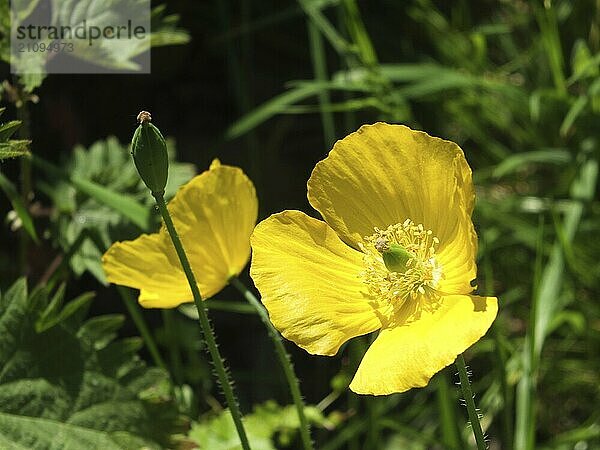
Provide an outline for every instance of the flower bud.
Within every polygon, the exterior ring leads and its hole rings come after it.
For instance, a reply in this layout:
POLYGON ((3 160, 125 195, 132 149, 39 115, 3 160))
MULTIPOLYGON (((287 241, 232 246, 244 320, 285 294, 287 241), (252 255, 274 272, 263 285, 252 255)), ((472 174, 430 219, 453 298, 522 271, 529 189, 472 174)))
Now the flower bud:
POLYGON ((132 139, 131 149, 135 165, 141 178, 149 189, 154 193, 164 193, 168 175, 168 154, 165 140, 159 129, 150 123, 151 119, 150 113, 142 110, 137 117, 139 124, 132 139))
POLYGON ((388 270, 392 272, 404 273, 407 268, 407 262, 414 256, 405 249, 405 248, 398 244, 392 242, 386 249, 382 251, 382 257, 385 265, 388 270))

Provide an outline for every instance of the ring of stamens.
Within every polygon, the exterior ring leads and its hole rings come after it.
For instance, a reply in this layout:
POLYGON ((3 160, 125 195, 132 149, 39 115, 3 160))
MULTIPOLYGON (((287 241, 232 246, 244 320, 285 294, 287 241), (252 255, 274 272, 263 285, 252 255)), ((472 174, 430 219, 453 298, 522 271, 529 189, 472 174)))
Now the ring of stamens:
POLYGON ((369 294, 378 298, 383 299, 395 306, 400 306, 409 299, 415 299, 420 295, 433 294, 442 276, 441 268, 436 259, 436 248, 439 243, 438 238, 421 224, 416 225, 408 218, 402 223, 391 225, 384 230, 374 227, 374 234, 364 238, 364 243, 359 246, 364 254, 365 269, 361 274, 369 294), (411 257, 405 262, 406 268, 392 270, 387 267, 382 255, 387 251, 394 248, 394 244, 402 247, 411 257))

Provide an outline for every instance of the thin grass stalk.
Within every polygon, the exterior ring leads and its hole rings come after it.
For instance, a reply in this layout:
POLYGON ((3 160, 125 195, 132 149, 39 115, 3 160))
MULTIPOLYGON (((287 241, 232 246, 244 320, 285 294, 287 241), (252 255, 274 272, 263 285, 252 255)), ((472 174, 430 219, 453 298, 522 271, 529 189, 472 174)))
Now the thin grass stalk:
MULTIPOLYGON (((327 81, 328 75, 326 60, 326 55, 322 37, 320 31, 312 21, 308 19, 307 27, 310 46, 310 50, 315 80, 322 81, 327 81)), ((333 115, 331 111, 331 98, 328 90, 324 89, 318 94, 322 126, 325 139, 325 144, 326 148, 331 148, 335 140, 335 128, 333 115)))
POLYGON ((268 333, 275 347, 276 353, 289 386, 293 401, 299 418, 301 439, 305 450, 312 450, 313 448, 308 421, 304 412, 305 406, 301 394, 298 380, 295 374, 291 359, 286 350, 280 335, 271 322, 265 308, 247 287, 236 277, 232 277, 229 281, 244 297, 254 308, 267 328, 268 333))
MULTIPOLYGON (((503 402, 502 407, 501 427, 502 431, 502 446, 507 450, 512 450, 513 446, 513 418, 512 413, 514 400, 512 391, 508 383, 506 365, 508 357, 504 348, 500 329, 496 321, 492 326, 492 330, 494 342, 494 354, 496 363, 496 367, 501 388, 503 402)), ((483 257, 483 265, 485 296, 491 296, 494 294, 493 284, 494 276, 490 255, 486 245, 486 250, 483 257)))
POLYGON ((227 372, 222 358, 217 346, 215 336, 211 327, 205 307, 202 302, 202 298, 192 269, 178 234, 172 220, 162 193, 153 192, 156 202, 181 264, 189 284, 198 313, 200 323, 206 343, 214 365, 215 370, 223 392, 243 449, 250 450, 250 446, 242 420, 240 409, 235 397, 232 385, 227 372))
POLYGON ((535 16, 541 32, 541 37, 544 49, 547 56, 551 72, 556 90, 562 95, 567 95, 565 74, 564 73, 564 60, 558 26, 556 12, 551 2, 544 2, 544 6, 535 6, 535 16))
MULTIPOLYGON (((357 130, 355 112, 351 109, 345 109, 343 116, 343 128, 344 134, 348 134, 351 132, 357 130)), ((343 25, 345 21, 345 13, 343 8, 340 5, 336 10, 337 15, 336 15, 338 27, 341 31, 342 36, 346 39, 348 38, 346 29, 343 25)), ((349 70, 352 66, 352 62, 344 54, 337 54, 341 65, 345 70, 349 70)), ((351 94, 345 89, 342 93, 344 101, 347 101, 351 99, 351 94)))
POLYGON ((335 50, 340 54, 352 54, 355 50, 339 33, 322 12, 321 10, 314 6, 312 0, 298 0, 298 2, 305 13, 309 17, 311 21, 323 34, 335 50))
POLYGON ((440 416, 440 424, 442 435, 442 441, 447 449, 458 450, 465 448, 457 424, 459 423, 456 416, 455 403, 452 397, 448 379, 446 373, 441 373, 437 376, 436 389, 436 395, 438 403, 438 408, 440 416))
POLYGON ((179 344, 177 340, 177 328, 174 322, 175 318, 171 310, 162 309, 161 311, 165 332, 165 338, 168 349, 170 361, 170 366, 172 369, 172 376, 177 384, 183 384, 183 365, 181 357, 181 353, 179 344))

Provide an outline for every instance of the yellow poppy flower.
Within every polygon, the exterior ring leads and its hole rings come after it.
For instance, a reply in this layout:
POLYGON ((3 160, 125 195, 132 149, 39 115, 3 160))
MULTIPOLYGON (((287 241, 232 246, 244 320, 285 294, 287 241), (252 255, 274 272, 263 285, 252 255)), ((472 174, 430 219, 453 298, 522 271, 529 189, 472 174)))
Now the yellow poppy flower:
POLYGON ((474 191, 470 169, 460 148, 455 144, 402 126, 378 123, 361 127, 358 131, 337 142, 327 158, 316 165, 308 182, 308 200, 326 221, 316 220, 299 211, 286 211, 273 215, 256 226, 251 241, 253 251, 251 275, 274 324, 286 338, 313 354, 335 355, 343 343, 356 336, 381 330, 362 360, 350 387, 355 393, 381 395, 393 393, 427 385, 432 376, 446 366, 487 332, 497 313, 497 298, 472 296, 477 240, 471 219, 474 203, 474 191))
MULTIPOLYGON (((197 279, 202 298, 209 298, 224 288, 230 277, 240 273, 250 258, 250 246, 249 239, 257 219, 258 203, 254 186, 240 168, 220 164, 216 159, 207 171, 197 176, 180 188, 174 198, 169 202, 168 207, 197 279)), ((192 294, 169 235, 163 225, 158 233, 142 235, 133 241, 119 242, 112 245, 102 258, 103 267, 109 282, 140 289, 139 301, 142 306, 150 308, 173 308, 183 303, 192 301, 192 294)))

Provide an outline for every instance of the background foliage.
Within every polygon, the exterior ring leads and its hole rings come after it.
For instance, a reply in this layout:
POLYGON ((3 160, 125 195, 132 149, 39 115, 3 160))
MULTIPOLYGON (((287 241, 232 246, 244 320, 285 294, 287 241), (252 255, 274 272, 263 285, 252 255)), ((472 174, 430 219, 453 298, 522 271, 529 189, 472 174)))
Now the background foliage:
MULTIPOLYGON (((1 349, 12 348, 33 364, 12 366, 10 354, 0 352, 0 422, 7 448, 52 448, 30 431, 41 422, 70 431, 76 426, 116 448, 131 448, 143 440, 148 446, 234 448, 233 429, 220 409, 221 396, 213 384, 196 323, 177 311, 143 311, 144 330, 131 291, 104 287, 97 257, 112 240, 133 237, 159 222, 136 176, 126 150, 139 109, 149 109, 162 130, 177 139, 177 160, 187 164, 172 166, 171 188, 179 185, 215 158, 244 168, 257 186, 261 218, 283 209, 299 208, 315 216, 306 199, 306 182, 315 163, 326 155, 332 143, 363 124, 381 120, 402 123, 460 143, 473 169, 478 195, 474 220, 480 237, 478 292, 500 297, 500 315, 488 335, 467 353, 491 449, 600 449, 600 261, 598 183, 600 88, 600 6, 597 1, 408 0, 186 1, 172 0, 154 10, 157 34, 152 51, 152 75, 52 75, 38 79, 18 79, 3 71, 4 126, 0 126, 0 206, 5 227, 0 235, 1 349), (78 366, 67 373, 39 362, 59 350, 78 366), (144 429, 149 409, 156 401, 164 403, 165 427, 144 429), (91 375, 110 386, 111 399, 96 396, 94 387, 82 381, 91 375), (102 420, 102 406, 111 400, 123 405, 111 420, 102 420), (159 345, 141 348, 137 335, 150 336, 159 345), (88 421, 77 421, 78 414, 99 403, 88 421), (34 159, 13 159, 28 148, 34 159), (33 292, 26 295, 25 282, 17 277, 24 274, 33 292), (95 300, 82 293, 96 290, 95 300), (130 362, 135 353, 145 361, 130 362)), ((289 345, 315 427, 313 433, 318 449, 467 449, 469 435, 451 367, 436 376, 428 388, 383 398, 358 398, 345 388, 368 343, 369 337, 354 340, 334 358, 312 357, 289 345)), ((208 303, 245 412, 257 448, 297 448, 298 441, 287 404, 291 402, 262 325, 233 290, 227 289, 208 303)), ((6 33, 5 14, 0 14, 0 33, 6 33)), ((5 39, 0 46, 0 58, 7 60, 5 39)))

